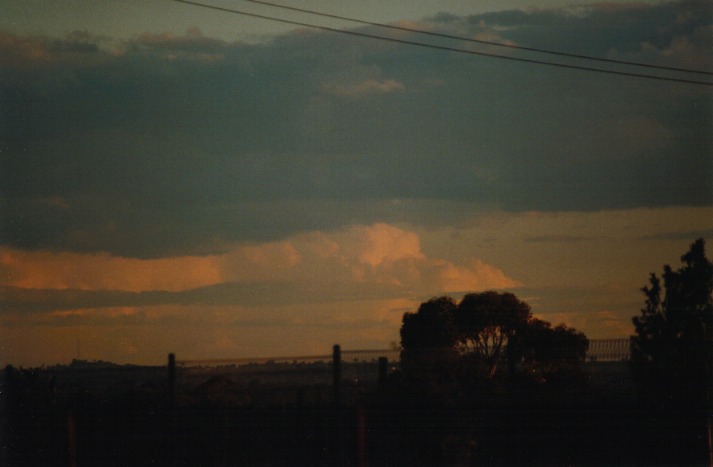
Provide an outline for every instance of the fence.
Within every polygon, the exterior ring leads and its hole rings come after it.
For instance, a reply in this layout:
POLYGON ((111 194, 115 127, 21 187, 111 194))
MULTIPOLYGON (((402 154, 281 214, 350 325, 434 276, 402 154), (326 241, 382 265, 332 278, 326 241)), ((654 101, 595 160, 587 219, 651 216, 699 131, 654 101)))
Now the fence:
MULTIPOLYGON (((334 355, 326 354, 321 355, 265 357, 230 359, 202 359, 176 360, 176 366, 186 368, 191 367, 242 366, 249 366, 275 364, 310 364, 319 363, 330 364, 334 355)), ((589 343, 589 348, 586 355, 586 360, 592 362, 626 361, 630 359, 630 339, 591 339, 589 343)), ((395 364, 400 361, 400 349, 376 349, 372 350, 341 350, 341 361, 348 363, 362 363, 377 362, 382 357, 395 364)))
MULTIPOLYGON (((177 367, 201 367, 259 365, 270 364, 299 364, 326 363, 331 362, 333 354, 323 354, 321 355, 293 356, 263 357, 244 358, 234 359, 200 359, 176 360, 177 367)), ((371 362, 378 361, 379 358, 384 357, 393 362, 397 362, 400 357, 400 350, 386 349, 382 350, 341 350, 341 359, 346 362, 371 362)))
MULTIPOLYGON (((393 430, 393 419, 406 428, 421 420, 408 418, 414 414, 433 417, 432 422, 437 424, 439 410, 420 412, 423 407, 406 389, 386 384, 388 373, 399 364, 400 351, 391 349, 343 351, 336 345, 331 354, 265 358, 178 360, 171 353, 167 367, 128 367, 50 369, 34 372, 7 368, 1 381, 7 412, 0 415, 0 425, 13 426, 15 447, 4 453, 0 450, 1 465, 98 465, 92 460, 112 456, 132 465, 131 452, 147 452, 146 443, 164 465, 175 465, 174 460, 206 461, 203 465, 254 464, 256 452, 276 465, 294 464, 296 458, 305 460, 305 465, 365 465, 369 459, 407 459, 400 465, 415 464, 413 451, 405 448, 401 436, 410 430, 393 430), (114 429, 118 426, 133 426, 131 433, 120 433, 114 429)), ((630 358, 627 339, 591 340, 587 362, 615 362, 630 358)), ((610 388, 609 365, 592 365, 601 388, 610 388)), ((518 416, 531 421, 522 405, 501 408, 513 421, 518 416)), ((511 445, 510 431, 502 431, 502 441, 492 441, 494 446, 511 445)), ((458 436, 449 434, 448 441, 459 440, 458 436)), ((617 385, 613 392, 618 395, 623 392, 617 385)), ((607 411, 594 411, 592 417, 607 411)))
POLYGON ((603 362, 626 361, 630 360, 630 339, 598 339, 589 341, 589 348, 585 359, 590 362, 603 362))

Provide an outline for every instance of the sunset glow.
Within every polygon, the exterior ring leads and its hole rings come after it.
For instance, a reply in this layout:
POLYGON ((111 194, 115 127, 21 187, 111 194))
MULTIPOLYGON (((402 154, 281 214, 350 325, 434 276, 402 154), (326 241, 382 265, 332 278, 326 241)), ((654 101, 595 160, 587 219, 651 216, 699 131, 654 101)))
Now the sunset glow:
MULTIPOLYGON (((430 297, 496 289, 511 291, 530 304, 536 317, 576 327, 592 338, 623 338, 632 332, 631 318, 641 309, 647 276, 678 257, 695 238, 713 239, 713 87, 680 81, 711 79, 704 75, 578 60, 592 66, 680 79, 673 82, 492 58, 490 54, 534 60, 528 51, 421 35, 403 30, 379 32, 398 42, 296 27, 156 0, 106 5, 105 9, 65 0, 46 5, 0 1, 0 161, 0 363, 26 366, 66 362, 77 357, 136 363, 162 363, 169 351, 186 358, 230 358, 327 353, 336 342, 346 349, 387 348, 398 341, 402 315, 430 297), (428 42, 428 48, 398 41, 428 42)), ((711 2, 529 2, 439 2, 439 7, 397 1, 368 7, 341 0, 330 6, 332 13, 465 38, 680 69, 713 71, 711 2)), ((378 28, 324 19, 324 26, 373 34, 378 28)), ((569 64, 575 59, 548 57, 569 64)))

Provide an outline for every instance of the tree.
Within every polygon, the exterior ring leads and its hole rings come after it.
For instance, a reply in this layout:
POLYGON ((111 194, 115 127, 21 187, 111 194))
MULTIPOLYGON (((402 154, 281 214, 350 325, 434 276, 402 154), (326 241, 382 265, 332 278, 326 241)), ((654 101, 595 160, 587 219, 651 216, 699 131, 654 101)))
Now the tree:
POLYGON ((532 317, 530 306, 517 298, 513 293, 487 292, 466 294, 458 304, 450 297, 435 298, 421 304, 417 312, 404 314, 401 330, 402 365, 406 371, 419 372, 424 368, 431 374, 445 374, 445 366, 460 361, 460 367, 468 372, 493 378, 503 362, 508 362, 511 373, 516 371, 518 366, 535 367, 542 373, 552 373, 555 369, 570 368, 584 359, 588 344, 585 335, 563 325, 552 328, 550 323, 532 317))
POLYGON ((451 297, 441 296, 422 303, 416 313, 408 312, 404 314, 400 331, 402 352, 401 353, 401 366, 408 372, 414 375, 444 376, 456 355, 455 349, 458 333, 453 320, 456 303, 451 297))
POLYGON ((689 251, 680 258, 685 265, 676 271, 666 264, 660 280, 653 272, 649 278, 649 285, 641 289, 646 298, 641 315, 633 318, 636 334, 632 339, 632 369, 642 395, 659 398, 674 403, 701 403, 706 396, 712 376, 713 348, 713 264, 705 257, 705 241, 699 238, 690 247, 689 251))
POLYGON ((531 317, 531 311, 528 304, 520 300, 513 293, 500 293, 494 291, 466 294, 455 310, 455 323, 459 333, 458 338, 463 354, 471 353, 482 359, 487 364, 489 378, 494 375, 502 356, 503 349, 507 344, 511 337, 518 333, 528 322, 531 317))
POLYGON ((571 327, 561 324, 553 328, 549 322, 532 317, 510 342, 512 349, 509 356, 521 364, 527 373, 546 379, 565 374, 570 375, 579 370, 580 365, 585 359, 589 344, 588 340, 584 334, 571 327))
POLYGON ((456 304, 452 298, 444 296, 437 298, 433 298, 426 302, 422 303, 416 313, 404 313, 401 330, 401 344, 404 349, 442 349, 452 347, 457 339, 457 331, 453 321, 453 317, 456 304))

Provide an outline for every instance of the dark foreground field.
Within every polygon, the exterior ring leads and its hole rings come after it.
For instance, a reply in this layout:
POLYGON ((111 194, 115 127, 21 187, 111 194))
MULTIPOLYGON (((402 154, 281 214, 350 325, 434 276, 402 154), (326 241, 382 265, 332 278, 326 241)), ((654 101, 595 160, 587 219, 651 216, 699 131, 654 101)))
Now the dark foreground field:
POLYGON ((707 454, 704 412, 685 407, 675 411, 635 401, 623 364, 590 365, 585 379, 575 384, 520 382, 503 385, 473 384, 466 388, 412 383, 395 372, 380 386, 373 380, 350 377, 341 382, 335 399, 335 389, 318 365, 304 366, 291 371, 244 374, 226 369, 179 374, 173 391, 166 382, 166 369, 139 367, 103 370, 15 370, 3 380, 4 408, 1 465, 14 466, 216 466, 449 465, 706 465, 707 454))

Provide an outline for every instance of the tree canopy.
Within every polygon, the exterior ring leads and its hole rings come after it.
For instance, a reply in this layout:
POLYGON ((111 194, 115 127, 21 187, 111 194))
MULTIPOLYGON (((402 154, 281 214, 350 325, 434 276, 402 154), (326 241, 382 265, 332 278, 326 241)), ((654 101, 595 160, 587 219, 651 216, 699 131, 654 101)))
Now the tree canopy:
POLYGON ((456 343, 458 336, 453 317, 457 305, 453 299, 445 297, 434 298, 421 304, 416 313, 406 313, 403 318, 403 322, 401 330, 401 342, 403 348, 414 349, 440 349, 452 347, 456 343))
POLYGON ((511 341, 510 345, 512 349, 509 353, 510 358, 514 358, 527 368, 528 373, 534 373, 545 378, 557 373, 568 372, 576 368, 578 364, 585 359, 589 344, 588 340, 584 334, 575 329, 562 324, 553 327, 549 322, 535 318, 529 320, 526 326, 521 327, 518 333, 511 341))
POLYGON ((588 344, 586 336, 562 324, 554 328, 547 322, 533 317, 529 305, 508 292, 485 291, 487 292, 466 294, 458 304, 451 297, 434 298, 421 304, 417 312, 404 314, 401 330, 402 361, 411 367, 418 363, 414 359, 426 360, 436 353, 448 356, 451 360, 441 360, 441 364, 450 364, 455 355, 466 358, 484 370, 490 379, 503 364, 507 362, 511 372, 519 365, 546 373, 548 368, 572 365, 584 359, 588 344))
POLYGON ((651 272, 648 285, 641 289, 646 298, 640 316, 633 318, 636 334, 632 339, 632 359, 634 374, 642 391, 649 392, 665 387, 669 398, 694 400, 703 397, 712 377, 713 345, 713 264, 706 257, 704 239, 698 239, 690 247, 689 251, 680 258, 684 265, 676 271, 666 264, 661 278, 651 272))
POLYGON ((518 299, 513 293, 500 293, 493 291, 488 291, 481 293, 473 293, 465 295, 455 310, 455 322, 459 332, 458 339, 464 353, 473 353, 484 359, 490 369, 491 376, 495 371, 500 360, 503 349, 510 337, 518 333, 526 324, 531 317, 531 311, 529 305, 518 299))
POLYGON ((455 346, 458 339, 458 334, 453 318, 456 305, 455 301, 449 297, 438 297, 421 304, 416 313, 405 313, 401 329, 401 364, 403 369, 412 374, 435 376, 439 379, 449 379, 452 372, 451 364, 456 357, 455 346))

